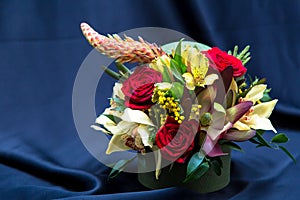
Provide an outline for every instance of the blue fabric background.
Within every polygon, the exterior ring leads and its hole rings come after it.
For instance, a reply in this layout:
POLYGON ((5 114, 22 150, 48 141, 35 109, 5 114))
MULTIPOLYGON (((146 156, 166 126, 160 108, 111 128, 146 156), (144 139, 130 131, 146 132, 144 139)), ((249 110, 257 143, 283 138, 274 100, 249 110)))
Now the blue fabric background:
MULTIPOLYGON (((115 179, 107 181, 107 176, 110 170, 90 155, 78 137, 72 117, 72 90, 77 71, 84 59, 92 49, 82 35, 79 26, 81 22, 86 21, 102 33, 118 33, 129 29, 143 27, 162 27, 176 30, 190 36, 199 42, 212 46, 217 46, 224 50, 231 49, 236 43, 240 46, 251 45, 252 59, 248 65, 248 73, 262 77, 266 77, 272 90, 271 97, 280 99, 272 118, 278 131, 287 133, 291 139, 287 147, 299 160, 300 131, 299 127, 300 115, 300 41, 299 37, 300 23, 300 1, 247 0, 241 1, 232 0, 222 1, 215 0, 205 1, 184 1, 134 0, 127 1, 117 0, 104 1, 90 0, 81 1, 63 0, 42 1, 0 0, 0 159, 0 199, 146 199, 292 199, 300 199, 300 162, 295 165, 282 152, 266 149, 255 149, 254 145, 247 143, 240 144, 246 152, 233 152, 231 182, 229 186, 222 190, 211 194, 199 194, 180 188, 172 188, 157 190, 149 190, 137 182, 136 174, 122 174, 115 179)), ((97 111, 103 109, 105 105, 98 106, 97 111)))

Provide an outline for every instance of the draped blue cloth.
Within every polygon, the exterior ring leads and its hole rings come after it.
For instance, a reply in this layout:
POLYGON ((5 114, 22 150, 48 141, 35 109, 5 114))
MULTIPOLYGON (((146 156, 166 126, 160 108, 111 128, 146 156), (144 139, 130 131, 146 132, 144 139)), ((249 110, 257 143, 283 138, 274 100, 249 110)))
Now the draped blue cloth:
MULTIPOLYGON (((145 1, 134 0, 128 1, 117 0, 105 1, 88 0, 84 1, 61 0, 43 1, 1 0, 0 5, 0 150, 0 199, 167 199, 300 199, 300 163, 294 164, 283 152, 260 148, 256 149, 250 142, 240 143, 245 152, 233 152, 232 158, 231 183, 221 191, 207 194, 200 194, 178 187, 155 190, 147 189, 137 181, 137 173, 123 173, 114 179, 107 180, 110 169, 92 156, 87 150, 79 138, 73 121, 72 110, 72 94, 74 81, 79 67, 92 48, 82 36, 79 25, 84 20, 102 33, 116 33, 139 27, 162 27, 182 32, 199 42, 225 50, 232 49, 236 44, 241 47, 251 44, 252 59, 248 65, 248 72, 259 77, 266 77, 273 98, 278 98, 279 102, 271 118, 276 129, 287 134, 291 139, 286 147, 299 159, 300 131, 299 127, 300 115, 300 41, 299 37, 300 23, 300 1, 247 0, 243 1, 230 0, 224 1, 213 0, 207 1, 161 1, 157 0, 145 1)), ((97 91, 97 97, 111 94, 111 79, 105 75, 102 80, 105 91, 97 91)), ((96 111, 100 112, 109 104, 97 102, 96 111)), ((268 136, 274 134, 267 131, 268 136)))

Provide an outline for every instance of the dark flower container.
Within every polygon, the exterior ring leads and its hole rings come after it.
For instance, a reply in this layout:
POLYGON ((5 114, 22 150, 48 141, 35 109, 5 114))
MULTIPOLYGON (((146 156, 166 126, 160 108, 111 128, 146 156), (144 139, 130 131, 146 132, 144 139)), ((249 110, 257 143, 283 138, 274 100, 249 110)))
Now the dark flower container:
POLYGON ((155 163, 150 157, 139 155, 138 168, 141 173, 138 174, 138 179, 141 184, 149 188, 154 189, 158 189, 170 187, 185 187, 191 190, 201 193, 208 193, 217 191, 222 189, 228 185, 230 181, 230 169, 231 161, 230 150, 226 148, 225 152, 228 152, 228 155, 224 156, 219 156, 222 161, 221 175, 219 177, 210 166, 209 170, 202 176, 198 179, 183 183, 186 176, 187 164, 173 163, 173 166, 169 165, 161 169, 161 172, 157 181, 154 171, 144 172, 149 170, 144 168, 152 169, 155 167, 155 163))

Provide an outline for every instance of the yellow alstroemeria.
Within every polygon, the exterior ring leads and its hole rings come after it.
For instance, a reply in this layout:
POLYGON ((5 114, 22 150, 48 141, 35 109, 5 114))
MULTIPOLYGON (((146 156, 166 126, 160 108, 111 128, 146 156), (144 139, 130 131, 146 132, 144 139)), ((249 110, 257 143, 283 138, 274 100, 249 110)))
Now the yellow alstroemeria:
POLYGON ((189 46, 183 51, 182 56, 183 62, 185 63, 188 68, 188 72, 187 72, 182 75, 185 80, 186 84, 186 87, 190 90, 194 90, 196 86, 204 87, 205 85, 209 85, 213 84, 214 81, 218 79, 218 78, 217 74, 211 74, 206 76, 209 66, 208 60, 205 56, 205 55, 201 53, 198 49, 189 46))
POLYGON ((263 96, 263 94, 267 87, 268 86, 264 84, 260 84, 251 88, 251 89, 244 98, 240 99, 240 101, 252 101, 254 106, 243 116, 242 115, 241 119, 234 124, 233 127, 238 129, 239 130, 247 130, 254 129, 271 130, 277 133, 271 122, 268 118, 269 118, 278 100, 276 99, 272 100, 272 101, 260 103, 259 101, 263 96))
POLYGON ((164 66, 170 67, 170 63, 171 59, 168 55, 163 55, 154 60, 149 64, 149 67, 154 69, 155 70, 161 72, 162 74, 164 70, 164 66))

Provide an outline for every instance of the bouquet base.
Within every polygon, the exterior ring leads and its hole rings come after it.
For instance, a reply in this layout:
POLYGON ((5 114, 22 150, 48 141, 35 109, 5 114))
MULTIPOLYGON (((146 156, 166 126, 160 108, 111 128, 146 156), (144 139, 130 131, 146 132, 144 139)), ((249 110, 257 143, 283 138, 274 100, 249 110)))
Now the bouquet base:
MULTIPOLYGON (((223 167, 221 170, 221 174, 219 177, 210 166, 209 170, 202 177, 196 180, 190 181, 187 183, 182 183, 186 176, 187 164, 174 163, 171 169, 170 165, 165 167, 161 169, 161 172, 158 181, 155 176, 155 172, 151 172, 141 173, 138 174, 138 179, 141 184, 149 188, 154 189, 158 189, 177 186, 184 187, 197 192, 202 193, 208 193, 217 191, 222 189, 228 185, 230 181, 230 170, 231 158, 229 153, 228 155, 220 157, 222 161, 223 167)), ((142 171, 141 167, 145 166, 149 166, 146 159, 141 156, 139 158, 139 163, 143 163, 142 165, 138 165, 141 171, 142 171)))

